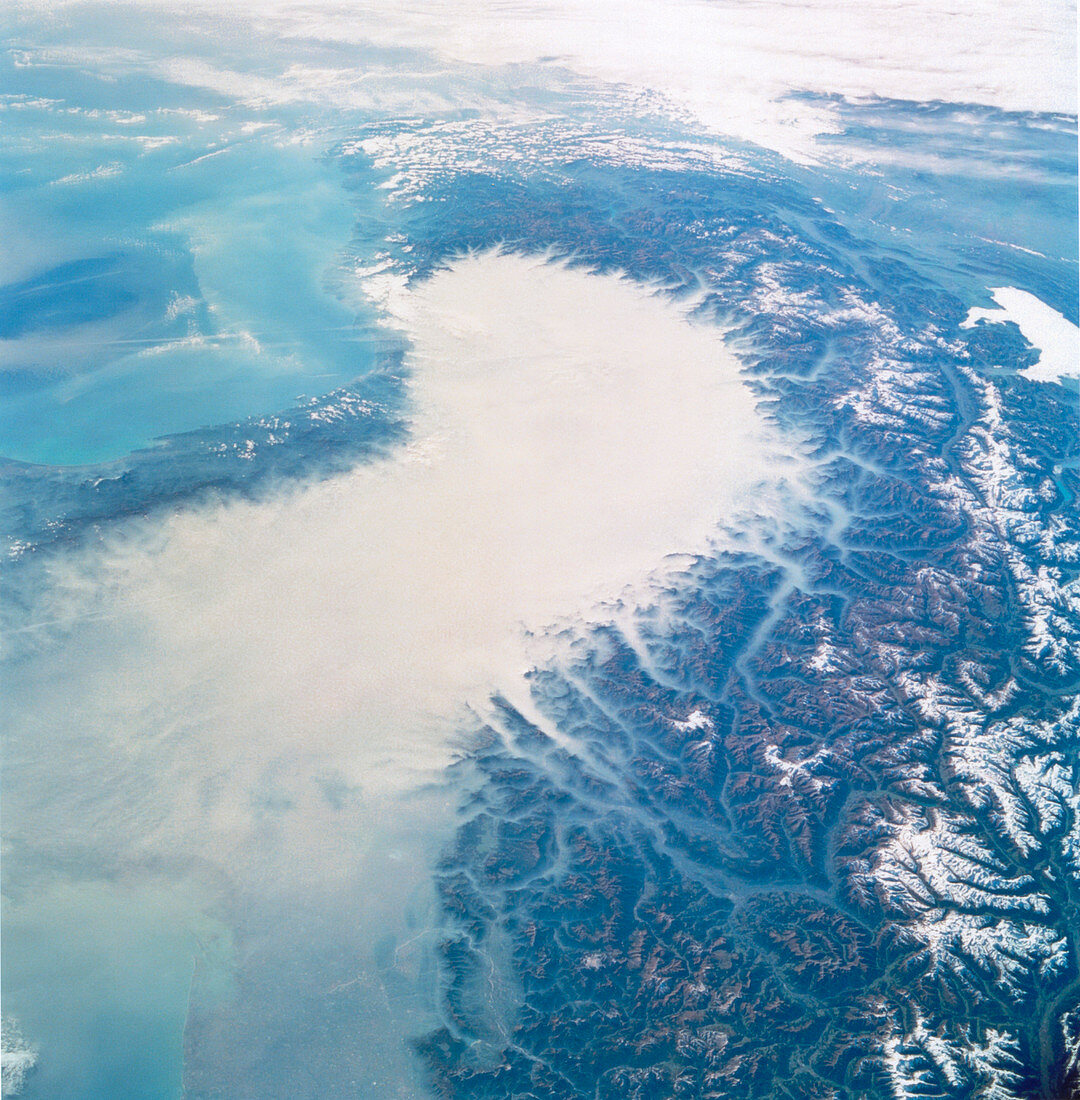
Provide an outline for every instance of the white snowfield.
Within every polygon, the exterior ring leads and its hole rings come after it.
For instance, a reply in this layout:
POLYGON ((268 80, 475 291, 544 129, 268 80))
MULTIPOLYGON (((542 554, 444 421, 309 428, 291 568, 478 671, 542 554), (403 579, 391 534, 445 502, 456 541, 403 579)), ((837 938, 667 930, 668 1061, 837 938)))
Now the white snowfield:
POLYGON ((1080 378, 1080 328, 1034 295, 1013 287, 991 288, 991 293, 1000 309, 972 308, 961 327, 970 328, 980 321, 995 323, 1014 322, 1028 342, 1041 353, 1039 361, 1034 365, 1018 373, 1034 381, 1057 382, 1063 377, 1080 378))

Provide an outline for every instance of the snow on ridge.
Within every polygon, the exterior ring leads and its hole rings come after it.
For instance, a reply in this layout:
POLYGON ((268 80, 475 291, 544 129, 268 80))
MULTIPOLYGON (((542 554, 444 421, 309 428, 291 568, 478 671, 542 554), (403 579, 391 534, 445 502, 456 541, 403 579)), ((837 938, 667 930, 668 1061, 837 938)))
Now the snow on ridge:
POLYGON ((947 1036, 930 1024, 916 1008, 912 1027, 906 1029, 902 1020, 896 1020, 891 1034, 884 1044, 883 1061, 892 1094, 896 1100, 907 1100, 926 1095, 927 1086, 942 1078, 954 1089, 963 1089, 965 1095, 976 1095, 986 1100, 1020 1100, 1019 1088, 1022 1083, 1017 1055, 1019 1044, 1009 1032, 988 1028, 981 1044, 967 1025, 954 1036, 947 1036))

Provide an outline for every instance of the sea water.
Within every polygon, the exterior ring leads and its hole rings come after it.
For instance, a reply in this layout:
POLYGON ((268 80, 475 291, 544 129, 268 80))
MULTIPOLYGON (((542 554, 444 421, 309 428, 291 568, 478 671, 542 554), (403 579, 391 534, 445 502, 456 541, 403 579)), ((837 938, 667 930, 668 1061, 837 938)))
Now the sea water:
MULTIPOLYGON (((25 462, 82 465, 118 458, 161 437, 284 409, 362 376, 372 366, 371 312, 357 293, 350 297, 338 260, 359 212, 343 187, 339 168, 322 154, 327 139, 291 132, 285 121, 253 121, 207 96, 193 95, 185 105, 141 112, 100 106, 117 95, 104 81, 58 68, 49 82, 31 81, 9 56, 3 60, 6 141, 0 153, 0 224, 4 232, 3 289, 0 300, 0 453, 25 462)), ((171 102, 154 82, 127 79, 129 102, 171 102)))

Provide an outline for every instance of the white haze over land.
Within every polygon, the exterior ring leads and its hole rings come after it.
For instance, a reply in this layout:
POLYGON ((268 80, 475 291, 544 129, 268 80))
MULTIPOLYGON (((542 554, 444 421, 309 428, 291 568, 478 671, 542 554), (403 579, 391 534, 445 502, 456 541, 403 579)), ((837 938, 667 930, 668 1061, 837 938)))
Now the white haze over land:
MULTIPOLYGON (((415 417, 411 441, 398 453, 340 477, 258 503, 239 502, 178 513, 163 524, 127 529, 106 553, 57 565, 51 619, 72 620, 75 642, 40 657, 16 697, 23 728, 37 731, 24 751, 39 758, 41 786, 31 797, 47 800, 59 744, 37 743, 42 730, 62 731, 64 758, 91 769, 133 768, 151 815, 173 806, 159 837, 128 809, 122 816, 95 799, 90 820, 57 806, 48 827, 69 843, 122 828, 114 842, 214 855, 223 839, 241 843, 255 827, 243 799, 266 783, 300 803, 316 794, 311 776, 331 773, 370 792, 401 782, 405 773, 429 777, 449 760, 445 730, 431 732, 463 702, 481 706, 492 689, 506 688, 529 667, 522 628, 538 631, 637 582, 671 553, 704 548, 719 521, 750 504, 750 489, 785 472, 718 328, 688 323, 682 309, 623 278, 592 275, 538 258, 489 253, 460 260, 394 303, 416 349, 410 359, 415 417)), ((289 867, 300 852, 274 848, 289 867)), ((12 812, 10 831, 27 818, 12 812)))
MULTIPOLYGON (((654 94, 710 130, 755 141, 801 161, 823 155, 812 136, 836 126, 828 107, 784 98, 796 93, 984 104, 1008 110, 1075 113, 1077 108, 1075 6, 1071 0, 950 0, 877 0, 868 4, 841 0, 535 0, 432 0, 423 4, 373 3, 369 0, 249 0, 236 4, 215 0, 136 0, 100 10, 122 12, 125 6, 158 9, 177 19, 224 16, 230 35, 249 29, 277 40, 413 48, 449 62, 493 67, 521 65, 560 69, 626 89, 629 95, 654 94)), ((338 108, 384 106, 395 99, 394 83, 375 84, 348 62, 290 63, 284 71, 240 72, 179 50, 159 72, 174 82, 213 89, 262 105, 308 101, 338 108)), ((82 0, 40 0, 16 6, 29 13, 87 7, 82 0)), ((135 51, 125 51, 126 65, 145 62, 135 51)), ((101 64, 100 50, 86 60, 101 64)))
POLYGON ((1068 0, 1041 0, 1004 4, 991 0, 887 0, 870 3, 829 0, 748 3, 737 0, 603 0, 440 2, 411 7, 340 5, 293 6, 288 0, 267 0, 256 5, 287 34, 319 34, 334 39, 380 40, 432 49, 451 58, 484 65, 549 63, 564 66, 591 78, 660 94, 714 131, 744 137, 803 160, 813 130, 830 128, 822 109, 780 100, 791 92, 988 104, 1013 110, 1076 112, 1076 39, 1061 28, 1075 24, 1075 6, 1068 0))
MULTIPOLYGON (((495 253, 464 257, 390 303, 411 341, 411 440, 393 454, 330 481, 282 490, 270 500, 205 506, 122 527, 104 549, 60 558, 34 622, 14 637, 28 646, 8 696, 6 836, 17 880, 73 859, 108 876, 143 870, 148 896, 136 905, 124 890, 91 896, 97 943, 150 913, 156 928, 169 920, 160 903, 162 870, 174 878, 175 920, 188 923, 218 883, 251 914, 270 896, 296 898, 286 908, 297 920, 312 905, 341 912, 336 925, 370 946, 400 929, 412 893, 430 889, 430 861, 448 836, 450 796, 434 782, 452 758, 455 732, 499 690, 530 712, 524 674, 538 656, 527 636, 645 580, 670 553, 705 548, 721 519, 763 505, 762 486, 797 476, 798 464, 780 457, 719 328, 690 321, 689 308, 618 276, 590 274, 544 258, 495 253)), ((48 877, 38 901, 33 886, 12 909, 20 930, 87 895, 76 890, 57 895, 48 877)), ((363 1013, 373 1043, 401 1044, 407 1028, 384 1007, 363 1013)))
MULTIPOLYGON (((395 972, 430 951, 432 862, 449 838, 456 795, 439 780, 459 733, 498 690, 531 714, 525 672, 544 655, 536 632, 640 584, 673 552, 704 549, 721 519, 764 506, 762 488, 798 474, 798 463, 780 457, 719 328, 687 318, 690 308, 616 275, 592 275, 544 257, 494 253, 466 257, 388 302, 410 340, 410 441, 390 455, 330 481, 284 489, 262 503, 231 502, 122 525, 104 549, 70 553, 53 564, 47 594, 12 644, 26 647, 8 693, 5 819, 8 882, 19 884, 8 910, 13 959, 31 982, 59 956, 75 977, 62 1014, 41 1005, 15 1006, 29 1035, 67 1053, 92 1002, 129 1008, 139 986, 162 1000, 170 988, 151 957, 116 965, 117 943, 149 941, 175 971, 186 929, 222 920, 248 956, 243 938, 276 910, 273 952, 319 951, 334 936, 345 971, 332 980, 305 962, 306 981, 343 985, 364 1005, 349 1014, 350 1042, 361 1042, 373 1096, 401 1096, 392 1082, 412 1079, 406 1037, 433 1024, 385 990, 375 953, 391 942, 395 972), (53 869, 79 868, 71 888, 53 869), (55 943, 32 930, 55 927, 64 915, 55 943), (312 933, 316 912, 328 928, 312 933)), ((262 1042, 269 1060, 289 1014, 250 999, 227 1049, 262 1042)))

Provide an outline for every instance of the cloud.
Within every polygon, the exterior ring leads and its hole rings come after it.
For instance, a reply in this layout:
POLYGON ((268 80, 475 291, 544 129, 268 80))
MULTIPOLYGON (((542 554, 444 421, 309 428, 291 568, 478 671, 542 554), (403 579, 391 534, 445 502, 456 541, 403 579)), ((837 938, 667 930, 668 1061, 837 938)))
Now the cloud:
MULTIPOLYGON (((58 866, 93 877, 161 875, 174 882, 177 925, 216 890, 236 900, 236 934, 265 942, 263 927, 276 907, 274 952, 312 952, 300 970, 305 988, 322 982, 374 1000, 359 1011, 397 1078, 413 1071, 403 1039, 418 1027, 409 996, 389 1008, 375 954, 391 936, 414 944, 392 967, 428 957, 423 920, 405 932, 417 899, 430 896, 432 863, 451 834, 456 794, 443 781, 471 707, 484 709, 494 689, 521 700, 544 626, 589 617, 598 601, 647 583, 667 554, 703 548, 726 517, 757 504, 757 488, 792 474, 717 328, 691 323, 689 308, 621 277, 595 275, 538 257, 487 253, 462 258, 424 283, 391 294, 389 305, 411 339, 412 440, 394 454, 329 481, 285 488, 266 500, 191 507, 166 519, 120 524, 101 548, 58 556, 26 622, 8 637, 23 647, 6 701, 6 877, 22 897, 35 882, 46 892, 58 866), (339 941, 337 971, 315 964, 327 936, 339 941), (307 913, 317 897, 327 926, 314 933, 307 913)), ((255 993, 220 1026, 243 1034, 228 1050, 267 1043, 267 1059, 291 1015, 255 993)), ((138 912, 105 909, 119 889, 99 903, 92 918, 141 937, 138 912)), ((207 1038, 194 1052, 196 1073, 225 1057, 207 1038)), ((278 979, 260 963, 249 978, 278 989, 278 979)), ((171 919, 155 907, 154 929, 171 919)))
MULTIPOLYGON (((128 6, 160 9, 164 39, 193 20, 204 20, 231 36, 243 28, 268 44, 257 73, 224 67, 215 56, 192 56, 189 42, 159 58, 151 41, 141 56, 117 47, 110 65, 147 68, 175 82, 213 90, 259 107, 305 103, 365 110, 392 106, 409 113, 419 102, 438 110, 438 94, 410 66, 432 73, 430 57, 460 65, 562 68, 626 90, 636 102, 642 92, 658 95, 711 130, 752 140, 802 161, 825 154, 813 146, 812 135, 835 128, 827 106, 785 99, 793 92, 986 104, 1013 111, 1077 112, 1075 12, 1070 0, 1035 0, 1005 5, 988 0, 959 0, 946 6, 927 0, 879 0, 854 7, 845 0, 776 0, 754 4, 728 0, 533 0, 525 5, 504 0, 437 0, 421 5, 356 3, 352 0, 297 3, 292 0, 248 0, 241 4, 202 0, 181 7, 172 0, 135 0, 128 6), (391 68, 372 58, 359 68, 350 52, 371 45, 417 52, 407 63, 400 56, 391 68), (322 43, 317 64, 280 49, 291 40, 322 43), (265 62, 279 56, 280 72, 265 62)), ((46 51, 33 57, 99 65, 107 63, 110 51, 90 48, 46 51)), ((121 12, 125 5, 102 6, 102 12, 121 12)))
POLYGON ((142 539, 130 528, 105 554, 56 566, 52 618, 83 615, 66 644, 46 651, 21 683, 13 725, 35 731, 29 750, 43 770, 20 795, 46 805, 71 798, 70 774, 58 782, 47 762, 76 755, 85 795, 47 814, 60 845, 96 834, 106 846, 215 853, 254 842, 265 806, 252 793, 273 790, 295 808, 318 795, 316 779, 332 774, 368 792, 392 792, 437 772, 451 751, 445 721, 528 667, 523 633, 586 609, 646 576, 668 553, 704 547, 719 520, 744 505, 755 484, 777 472, 770 436, 717 329, 690 324, 683 309, 628 281, 519 256, 492 253, 464 258, 393 302, 398 320, 412 336, 413 441, 400 453, 341 477, 254 504, 238 502, 181 513, 142 539), (104 782, 119 762, 123 783, 104 782), (125 800, 110 807, 110 789, 125 800), (80 594, 65 605, 61 591, 80 594), (63 700, 51 688, 66 683, 63 700))

